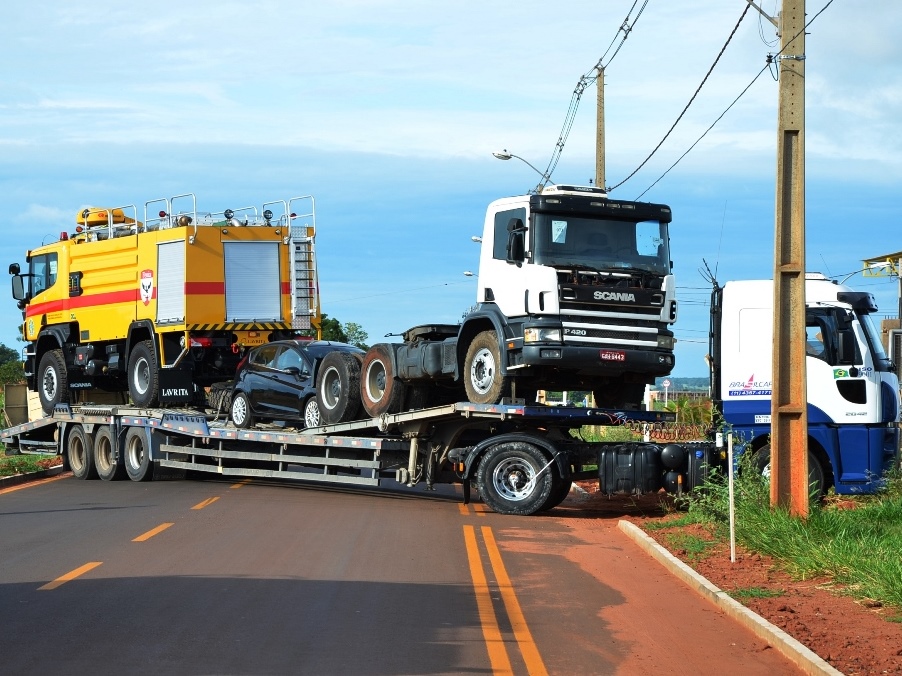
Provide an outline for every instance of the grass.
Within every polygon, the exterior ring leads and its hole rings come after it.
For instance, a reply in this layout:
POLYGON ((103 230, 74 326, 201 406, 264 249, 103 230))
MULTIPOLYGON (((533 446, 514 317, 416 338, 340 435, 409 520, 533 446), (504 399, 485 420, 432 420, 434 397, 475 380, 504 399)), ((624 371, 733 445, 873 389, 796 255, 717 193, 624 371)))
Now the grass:
MULTIPOLYGON (((902 517, 902 473, 898 469, 888 478, 885 490, 876 495, 858 496, 835 505, 830 500, 812 507, 806 520, 791 516, 785 509, 771 508, 768 482, 742 457, 734 489, 736 497, 736 540, 748 549, 773 557, 791 574, 801 580, 825 575, 841 585, 844 592, 861 599, 869 599, 886 605, 902 608, 902 517)), ((688 498, 688 517, 714 526, 720 537, 726 538, 728 523, 727 489, 724 480, 716 478, 688 498)))
POLYGON ((0 456, 0 477, 3 477, 39 471, 62 463, 59 456, 51 454, 28 454, 26 455, 0 456))
POLYGON ((782 596, 785 592, 782 590, 776 590, 757 587, 749 587, 747 588, 739 588, 728 592, 730 596, 738 599, 771 598, 782 596))

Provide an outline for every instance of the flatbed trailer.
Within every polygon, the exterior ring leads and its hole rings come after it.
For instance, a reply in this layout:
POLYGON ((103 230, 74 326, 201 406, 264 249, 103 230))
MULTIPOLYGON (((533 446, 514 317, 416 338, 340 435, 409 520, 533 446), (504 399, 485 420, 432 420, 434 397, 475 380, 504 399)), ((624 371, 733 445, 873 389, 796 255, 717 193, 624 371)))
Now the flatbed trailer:
POLYGON ((661 489, 684 490, 698 484, 715 456, 710 445, 681 446, 638 442, 587 442, 569 433, 586 425, 658 425, 674 422, 673 413, 649 411, 619 411, 591 408, 459 403, 314 428, 293 430, 277 426, 240 430, 211 413, 185 409, 151 409, 87 403, 75 406, 60 403, 49 416, 0 431, 0 439, 11 451, 59 453, 77 478, 148 480, 179 477, 191 472, 239 478, 261 478, 376 487, 393 482, 432 490, 437 483, 462 483, 464 503, 470 500, 471 486, 494 512, 527 515, 556 507, 566 496, 574 479, 599 477, 605 492, 647 492, 661 489))

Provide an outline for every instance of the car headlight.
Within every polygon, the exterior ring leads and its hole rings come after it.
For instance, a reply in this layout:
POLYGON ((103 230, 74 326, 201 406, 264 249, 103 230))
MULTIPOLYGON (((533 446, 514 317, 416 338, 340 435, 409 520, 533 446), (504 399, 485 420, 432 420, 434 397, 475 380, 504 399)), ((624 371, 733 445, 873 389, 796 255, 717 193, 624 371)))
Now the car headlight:
POLYGON ((657 338, 657 346, 664 349, 673 350, 674 346, 674 336, 660 335, 657 338))
POLYGON ((562 333, 560 328, 526 328, 524 331, 524 343, 543 342, 561 342, 562 338, 562 333))

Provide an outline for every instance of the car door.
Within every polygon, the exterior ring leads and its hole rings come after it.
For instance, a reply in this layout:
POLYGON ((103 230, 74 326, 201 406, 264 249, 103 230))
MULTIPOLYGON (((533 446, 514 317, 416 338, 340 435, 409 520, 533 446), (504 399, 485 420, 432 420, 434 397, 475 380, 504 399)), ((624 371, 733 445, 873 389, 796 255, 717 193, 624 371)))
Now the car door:
POLYGON ((272 376, 273 400, 274 408, 287 417, 296 419, 303 417, 303 402, 306 395, 313 388, 312 375, 312 366, 301 348, 286 344, 280 352, 276 359, 275 368, 272 376))
POLYGON ((243 388, 251 402, 254 412, 264 415, 272 415, 274 410, 273 379, 276 360, 280 351, 280 345, 270 344, 256 348, 250 356, 249 361, 242 379, 243 388))

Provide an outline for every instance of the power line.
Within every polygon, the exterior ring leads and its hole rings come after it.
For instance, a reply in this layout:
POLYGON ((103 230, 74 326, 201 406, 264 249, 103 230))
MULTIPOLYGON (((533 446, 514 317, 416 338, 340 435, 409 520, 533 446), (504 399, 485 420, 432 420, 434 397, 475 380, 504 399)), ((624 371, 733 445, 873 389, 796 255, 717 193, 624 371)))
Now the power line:
POLYGON ((631 178, 649 161, 668 138, 694 101, 708 79, 727 48, 751 6, 747 4, 740 17, 720 51, 701 82, 692 96, 673 124, 658 144, 638 167, 619 183, 607 189, 609 192, 621 186, 631 178))
POLYGON ((551 158, 542 176, 540 186, 544 187, 549 181, 559 161, 573 125, 584 90, 597 80, 597 72, 607 67, 617 55, 638 21, 649 1, 645 0, 634 20, 630 24, 630 17, 639 0, 635 0, 623 22, 618 29, 608 48, 591 69, 581 76, 573 92, 568 110, 561 131, 551 158), (622 32, 622 37, 616 49, 605 65, 603 61, 622 32))
MULTIPOLYGON (((796 34, 791 40, 787 42, 786 46, 774 55, 768 53, 768 55, 765 67, 757 73, 750 83, 746 87, 723 112, 683 154, 652 184, 636 198, 637 200, 647 193, 655 185, 681 161, 724 116, 749 89, 765 70, 769 70, 772 64, 778 61, 781 53, 787 47, 793 42, 832 4, 834 0, 829 0, 805 25, 802 31, 796 34)), ((666 135, 655 149, 643 163, 623 181, 612 188, 608 189, 611 190, 622 185, 634 175, 651 157, 656 152, 667 137, 666 135)), ((740 18, 740 23, 748 9, 752 5, 747 5, 745 10, 740 18)), ((679 121, 679 119, 675 122, 668 134, 670 133, 679 121)), ((737 22, 737 26, 734 29, 734 33, 739 24, 737 22)), ((685 112, 686 108, 680 116, 685 112)), ((718 54, 718 59, 721 57, 718 54)), ((687 109, 689 104, 688 103, 686 107, 687 109)), ((731 33, 730 40, 732 37, 731 33)), ((728 38, 727 45, 729 42, 728 38)), ((722 48, 721 55, 723 52, 722 48)))

